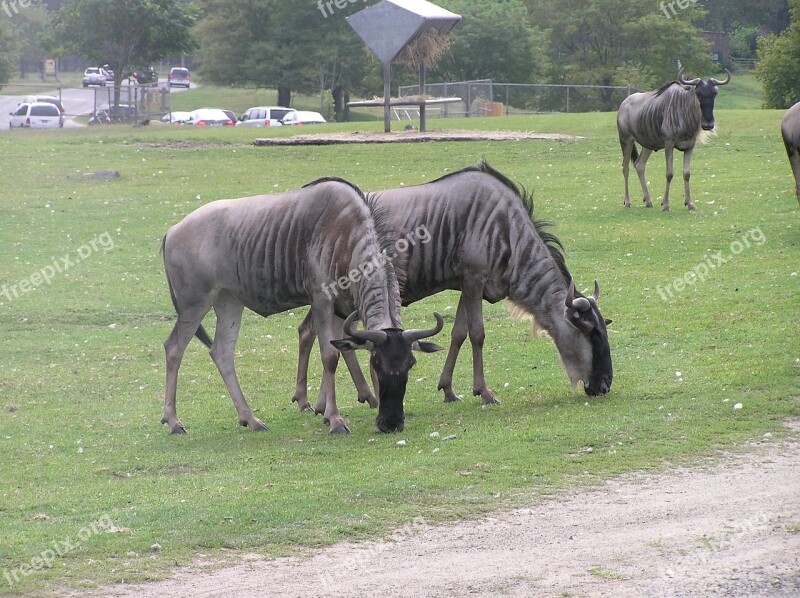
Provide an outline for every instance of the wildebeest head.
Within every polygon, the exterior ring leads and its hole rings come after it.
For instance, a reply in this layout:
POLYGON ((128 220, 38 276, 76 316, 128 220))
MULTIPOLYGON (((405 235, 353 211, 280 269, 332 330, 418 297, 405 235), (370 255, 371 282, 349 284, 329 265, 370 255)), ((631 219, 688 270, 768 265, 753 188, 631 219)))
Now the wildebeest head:
POLYGON ((437 322, 435 327, 425 330, 404 330, 396 328, 389 328, 381 330, 355 330, 353 325, 358 316, 354 311, 344 322, 344 333, 348 336, 343 339, 330 341, 339 350, 366 349, 370 351, 370 366, 377 376, 379 405, 376 425, 382 432, 389 433, 402 431, 404 427, 404 411, 403 402, 410 370, 416 362, 411 349, 425 352, 433 352, 443 350, 441 346, 421 340, 438 334, 443 326, 443 318, 439 313, 433 312, 437 322))
POLYGON ((604 319, 599 310, 597 303, 599 296, 599 284, 595 281, 595 293, 590 297, 576 296, 574 282, 571 281, 565 304, 566 308, 565 315, 567 322, 575 331, 569 349, 561 351, 561 359, 567 373, 574 385, 582 381, 587 395, 594 396, 606 394, 611 388, 613 373, 611 357, 606 325, 612 322, 604 319))
POLYGON ((679 74, 679 81, 682 85, 694 87, 695 94, 700 104, 701 112, 701 126, 703 130, 710 131, 714 129, 715 125, 715 121, 713 112, 715 99, 718 92, 717 86, 725 85, 729 83, 731 79, 731 73, 726 70, 727 74, 727 78, 723 81, 711 78, 706 82, 699 78, 688 80, 684 79, 684 71, 682 68, 679 74))

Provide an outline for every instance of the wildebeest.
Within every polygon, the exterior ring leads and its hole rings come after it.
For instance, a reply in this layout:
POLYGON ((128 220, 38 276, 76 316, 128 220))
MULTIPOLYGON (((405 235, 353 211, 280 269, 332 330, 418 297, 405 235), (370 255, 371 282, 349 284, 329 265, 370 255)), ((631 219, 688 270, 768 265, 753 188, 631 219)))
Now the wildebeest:
MULTIPOLYGON (((394 230, 395 239, 403 237, 407 232, 425 225, 432 242, 408 244, 407 251, 397 256, 395 267, 400 280, 402 301, 404 306, 447 289, 461 291, 447 359, 438 384, 446 402, 459 400, 452 388, 453 373, 459 351, 466 338, 470 338, 473 354, 473 392, 484 404, 497 402, 484 377, 483 350, 485 335, 482 310, 482 299, 494 303, 508 297, 512 303, 515 315, 533 319, 535 333, 546 331, 553 340, 567 374, 574 386, 582 381, 587 395, 603 395, 611 389, 613 373, 606 324, 597 304, 600 289, 595 281, 595 294, 586 298, 576 292, 557 238, 545 229, 545 224, 534 219, 532 199, 507 178, 482 161, 478 166, 464 169, 426 184, 382 191, 369 196, 383 216, 384 223, 394 230)), ((307 407, 306 386, 308 359, 314 340, 314 316, 310 313, 299 328, 300 350, 297 388, 293 399, 303 408, 307 407)), ((359 401, 376 405, 353 357, 344 354, 357 387, 359 401)))
MULTIPOLYGON (((354 276, 364 264, 373 262, 382 250, 381 240, 365 198, 355 186, 338 179, 321 179, 298 191, 212 202, 194 211, 166 232, 162 245, 167 282, 178 319, 164 345, 166 353, 166 393, 163 420, 173 434, 186 432, 177 416, 175 404, 178 371, 184 351, 194 335, 207 345, 237 409, 240 424, 256 431, 267 427, 253 414, 242 393, 234 368, 234 353, 244 306, 263 316, 309 304, 318 326, 324 374, 316 411, 322 414, 332 433, 345 433, 349 431, 336 406, 334 382, 339 353, 332 343, 371 349, 371 363, 380 381, 380 407, 377 418, 377 426, 385 432, 402 429, 404 392, 409 369, 414 365, 411 345, 442 330, 442 317, 436 313, 437 326, 429 330, 401 330, 399 285, 390 263, 372 269, 370 276, 354 276), (347 328, 352 337, 334 341, 335 313, 342 317, 350 313, 347 328), (215 337, 212 343, 200 322, 213 306, 217 319, 215 337), (341 280, 343 290, 334 296, 324 292, 325 287, 341 280), (357 312, 365 326, 362 332, 351 328, 357 312)), ((423 350, 439 350, 435 345, 426 344, 423 350)))
POLYGON ((796 184, 796 195, 799 203, 800 201, 800 102, 793 105, 785 114, 781 123, 781 132, 796 184))
POLYGON ((725 80, 721 81, 711 78, 706 82, 699 78, 686 80, 681 69, 678 81, 669 82, 656 91, 631 94, 621 103, 617 116, 617 126, 623 157, 623 173, 625 182, 624 205, 630 208, 629 185, 629 163, 632 158, 643 192, 646 207, 653 207, 645 178, 646 163, 652 152, 664 149, 666 161, 666 185, 662 205, 663 211, 669 211, 669 192, 673 174, 673 150, 677 149, 685 152, 683 169, 685 204, 690 210, 696 209, 690 194, 690 163, 696 141, 703 136, 703 132, 715 130, 713 109, 718 87, 729 83, 731 78, 729 70, 725 80), (636 142, 643 147, 640 155, 637 149, 636 142))

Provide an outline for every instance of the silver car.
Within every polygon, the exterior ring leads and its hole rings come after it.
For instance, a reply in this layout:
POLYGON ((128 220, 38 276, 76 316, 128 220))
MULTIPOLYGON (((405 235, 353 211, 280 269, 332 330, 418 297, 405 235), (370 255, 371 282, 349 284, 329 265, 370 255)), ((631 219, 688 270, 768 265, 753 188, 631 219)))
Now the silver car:
POLYGON ((236 126, 249 127, 259 127, 280 126, 284 123, 280 121, 288 114, 296 111, 295 109, 278 106, 260 106, 248 109, 242 116, 236 124, 236 126))

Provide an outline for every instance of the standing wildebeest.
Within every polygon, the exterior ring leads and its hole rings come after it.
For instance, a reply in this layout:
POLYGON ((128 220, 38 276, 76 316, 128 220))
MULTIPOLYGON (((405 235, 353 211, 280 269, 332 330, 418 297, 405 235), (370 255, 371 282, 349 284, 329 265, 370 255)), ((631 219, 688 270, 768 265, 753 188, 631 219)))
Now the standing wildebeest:
POLYGON ((796 103, 787 111, 782 120, 781 127, 782 136, 795 180, 796 186, 796 195, 799 203, 800 201, 800 103, 796 103))
MULTIPOLYGON (((461 291, 447 359, 438 384, 447 403, 458 399, 452 388, 452 377, 460 347, 469 335, 473 352, 473 392, 484 404, 497 402, 485 381, 483 359, 484 330, 482 299, 493 303, 509 297, 516 315, 533 318, 535 332, 546 331, 554 341, 567 374, 574 386, 583 381, 586 394, 593 396, 608 393, 612 382, 612 365, 605 320, 598 309, 599 288, 595 282, 595 294, 589 297, 577 296, 558 241, 532 217, 532 200, 503 175, 482 162, 476 167, 468 168, 423 185, 387 190, 370 195, 370 200, 383 215, 384 224, 392 228, 396 239, 423 225, 429 232, 431 242, 408 244, 408 251, 396 257, 395 266, 401 286, 402 303, 406 305, 447 289, 461 291)), ((295 401, 307 409, 306 384, 308 359, 314 340, 314 314, 309 314, 299 328, 300 353, 295 401)), ((359 401, 375 402, 353 356, 345 353, 344 357, 358 388, 359 401)))
POLYGON ((684 152, 683 176, 684 180, 685 204, 691 210, 696 209, 690 197, 690 163, 696 141, 702 137, 704 131, 712 131, 715 126, 713 110, 715 98, 718 92, 717 87, 729 83, 732 75, 728 72, 727 80, 721 81, 712 78, 705 82, 701 79, 685 80, 682 68, 678 80, 666 84, 657 91, 632 94, 621 103, 617 116, 617 125, 623 156, 623 171, 625 183, 624 206, 631 207, 628 183, 629 163, 632 158, 642 187, 646 207, 653 207, 645 178, 645 170, 647 161, 652 152, 664 149, 666 161, 666 185, 662 205, 663 211, 669 211, 669 190, 673 175, 673 152, 675 148, 684 152), (642 144, 642 153, 638 153, 636 143, 642 144))
MULTIPOLYGON (((413 366, 412 344, 441 330, 443 321, 436 313, 437 327, 430 330, 401 330, 399 286, 391 264, 371 269, 370 276, 355 276, 363 265, 373 263, 383 248, 366 200, 356 187, 338 179, 321 179, 298 191, 213 202, 194 211, 168 231, 162 243, 167 280, 178 319, 165 344, 166 357, 166 391, 163 421, 173 434, 186 432, 175 411, 178 370, 186 347, 194 335, 207 345, 237 409, 240 424, 255 430, 266 429, 245 401, 234 368, 234 352, 244 306, 263 316, 310 304, 318 325, 324 374, 316 409, 334 434, 349 432, 336 407, 334 382, 339 353, 332 343, 370 340, 371 362, 381 384, 377 425, 385 433, 403 428, 403 401, 409 369, 413 366), (354 338, 334 341, 335 314, 342 316, 352 313, 346 329, 354 338), (202 319, 213 306, 218 320, 213 344, 201 325, 202 319), (349 278, 345 290, 332 299, 323 289, 349 278), (351 330, 356 309, 366 328, 362 331, 351 330)), ((426 342, 424 350, 437 350, 436 346, 426 342)))

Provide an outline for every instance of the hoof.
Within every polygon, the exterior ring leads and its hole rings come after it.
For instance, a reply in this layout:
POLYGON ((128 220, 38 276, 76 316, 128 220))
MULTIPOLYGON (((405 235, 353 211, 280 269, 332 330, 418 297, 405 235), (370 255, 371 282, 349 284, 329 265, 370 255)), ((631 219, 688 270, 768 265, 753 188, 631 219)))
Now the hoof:
POLYGON ((346 424, 342 423, 337 426, 330 429, 331 434, 341 435, 345 435, 350 434, 350 430, 346 424))
POLYGON ((695 204, 691 203, 690 203, 686 205, 689 210, 695 210, 696 208, 695 204))
POLYGON ((369 395, 364 397, 358 396, 358 403, 368 403, 370 408, 377 408, 379 404, 378 400, 372 395, 369 395))
POLYGON ((291 402, 294 403, 296 402, 298 405, 299 412, 312 411, 311 407, 306 397, 300 397, 296 395, 292 397, 291 402))
POLYGON ((169 425, 169 434, 186 434, 186 430, 182 423, 178 419, 171 423, 167 420, 162 418, 161 423, 169 425))
POLYGON ((483 390, 473 390, 473 396, 481 396, 481 404, 485 405, 494 404, 500 404, 500 401, 494 396, 492 392, 487 389, 483 390))
POLYGON ((462 397, 459 396, 454 394, 449 394, 451 395, 445 395, 444 400, 445 403, 449 403, 458 402, 462 401, 462 397))
POLYGON ((248 427, 251 431, 267 431, 268 427, 262 422, 257 418, 253 417, 252 420, 239 420, 239 424, 244 427, 248 427))

